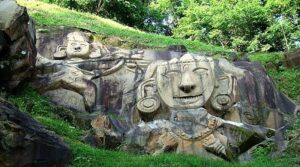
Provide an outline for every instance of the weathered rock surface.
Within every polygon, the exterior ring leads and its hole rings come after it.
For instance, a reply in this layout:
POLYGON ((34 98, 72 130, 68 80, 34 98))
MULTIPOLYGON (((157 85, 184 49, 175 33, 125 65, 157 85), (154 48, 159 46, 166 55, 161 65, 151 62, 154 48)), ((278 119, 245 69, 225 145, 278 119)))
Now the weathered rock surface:
POLYGON ((290 53, 285 53, 284 57, 285 56, 284 62, 287 67, 298 68, 300 68, 300 49, 298 49, 290 53))
POLYGON ((64 89, 56 89, 58 90, 47 91, 44 95, 48 97, 50 100, 56 104, 60 104, 66 108, 72 109, 77 111, 81 111, 85 112, 85 106, 83 97, 79 94, 75 92, 64 89))
POLYGON ((1 0, 0 3, 0 75, 1 73, 0 82, 0 86, 6 87, 10 89, 14 88, 27 78, 31 77, 34 68, 35 62, 36 53, 35 42, 35 31, 34 26, 32 21, 28 16, 26 8, 22 7, 17 4, 15 0, 1 0))
POLYGON ((170 46, 169 46, 167 50, 169 51, 180 52, 184 53, 188 51, 186 47, 183 45, 172 45, 170 46))
POLYGON ((85 32, 71 32, 65 39, 64 44, 57 47, 66 49, 59 50, 51 56, 38 55, 37 68, 37 76, 32 85, 41 93, 48 96, 57 103, 66 106, 73 106, 77 110, 84 110, 96 116, 92 122, 91 134, 86 137, 86 142, 94 146, 105 148, 116 148, 122 146, 122 149, 145 153, 156 154, 173 151, 179 153, 183 153, 234 160, 257 144, 267 139, 275 139, 281 150, 285 146, 283 140, 283 131, 293 123, 293 119, 297 110, 297 105, 283 94, 277 91, 271 79, 267 76, 264 68, 259 64, 246 61, 239 61, 232 63, 222 58, 214 59, 201 53, 195 54, 168 51, 162 52, 151 50, 127 50, 119 48, 108 48, 101 44, 89 40, 85 32), (59 94, 66 91, 75 93, 76 97, 69 93, 59 94), (63 95, 68 99, 62 100, 63 95))
POLYGON ((4 99, 0 99, 0 166, 11 167, 36 166, 45 167, 60 166, 64 166, 70 161, 71 157, 71 153, 69 147, 65 144, 61 138, 57 136, 54 132, 48 130, 30 117, 24 113, 20 112, 17 108, 3 100, 4 99))

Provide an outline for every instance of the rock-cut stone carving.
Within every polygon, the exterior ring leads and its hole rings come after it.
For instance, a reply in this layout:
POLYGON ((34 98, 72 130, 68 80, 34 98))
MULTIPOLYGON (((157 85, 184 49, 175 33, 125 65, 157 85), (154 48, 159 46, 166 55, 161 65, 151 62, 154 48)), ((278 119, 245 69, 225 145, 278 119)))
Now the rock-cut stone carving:
POLYGON ((164 152, 172 152, 192 154, 220 159, 235 160, 247 153, 250 148, 268 138, 282 135, 281 130, 292 124, 293 119, 297 109, 296 104, 276 90, 271 79, 267 76, 263 67, 257 63, 242 61, 231 63, 224 59, 216 59, 200 54, 167 51, 163 52, 148 50, 129 50, 106 47, 99 43, 91 41, 83 32, 69 33, 63 45, 58 46, 58 51, 53 55, 39 56, 36 66, 38 71, 33 85, 39 91, 57 103, 74 109, 81 112, 90 113, 95 116, 91 122, 93 130, 91 134, 86 137, 85 141, 95 146, 107 148, 119 148, 157 155, 164 152), (64 91, 64 96, 58 94, 64 91), (63 100, 54 99, 63 97, 63 100))
POLYGON ((225 74, 225 75, 221 77, 216 80, 216 84, 213 92, 210 98, 210 103, 214 110, 215 109, 217 111, 225 111, 229 109, 236 101, 237 84, 235 76, 230 74, 225 74))
POLYGON ((197 56, 195 60, 190 54, 186 54, 179 59, 173 59, 168 62, 165 62, 157 66, 156 82, 158 87, 158 92, 162 100, 171 108, 181 109, 196 108, 203 106, 210 97, 213 91, 215 83, 213 69, 214 71, 214 64, 212 58, 202 57, 198 57, 197 56))
POLYGON ((69 58, 80 58, 84 59, 93 58, 99 58, 104 55, 102 54, 109 53, 107 49, 101 45, 94 43, 90 44, 89 41, 88 36, 83 33, 77 31, 75 32, 69 33, 67 36, 67 46, 58 46, 57 48, 57 52, 53 55, 54 59, 64 59, 68 57, 69 58))
MULTIPOLYGON (((148 67, 146 74, 149 78, 140 84, 137 92, 138 96, 137 107, 140 113, 141 118, 144 122, 138 124, 138 128, 130 132, 127 135, 129 145, 137 145, 141 148, 145 148, 145 152, 156 154, 164 152, 175 151, 178 153, 186 153, 217 158, 221 157, 228 160, 234 160, 237 156, 254 145, 249 145, 243 148, 240 147, 256 136, 260 136, 252 143, 257 144, 266 138, 274 135, 275 130, 265 127, 260 127, 236 122, 239 112, 231 108, 237 101, 238 92, 237 87, 237 77, 241 77, 244 71, 241 69, 236 69, 232 66, 222 66, 227 69, 224 69, 211 58, 203 56, 189 54, 185 54, 179 59, 173 59, 167 62, 157 63, 148 67), (158 104, 165 105, 160 107, 165 112, 165 116, 160 115, 158 104), (235 73, 233 74, 228 73, 231 69, 235 69, 235 73), (234 114, 226 113, 231 109, 234 114), (218 112, 222 112, 222 116, 218 116, 218 112), (158 106, 151 108, 155 103, 158 106), (143 98, 138 98, 141 93, 143 98), (155 101, 150 98, 155 97, 155 101), (145 105, 142 108, 141 103, 145 105)), ((242 122, 239 118, 238 122, 242 122)))
POLYGON ((138 90, 140 90, 137 95, 137 102, 136 106, 138 110, 142 113, 146 114, 150 114, 153 113, 159 109, 160 105, 160 99, 157 97, 156 92, 156 87, 154 78, 149 80, 147 80, 140 84, 138 90))

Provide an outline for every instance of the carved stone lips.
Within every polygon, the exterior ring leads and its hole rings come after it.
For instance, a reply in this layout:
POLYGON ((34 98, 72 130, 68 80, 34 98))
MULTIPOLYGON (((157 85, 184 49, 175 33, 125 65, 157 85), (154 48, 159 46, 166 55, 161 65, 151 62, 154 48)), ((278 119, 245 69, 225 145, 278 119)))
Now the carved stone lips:
POLYGON ((192 96, 176 97, 173 97, 175 101, 176 100, 178 102, 185 102, 183 103, 190 102, 192 103, 198 101, 202 95, 202 94, 198 95, 192 96))

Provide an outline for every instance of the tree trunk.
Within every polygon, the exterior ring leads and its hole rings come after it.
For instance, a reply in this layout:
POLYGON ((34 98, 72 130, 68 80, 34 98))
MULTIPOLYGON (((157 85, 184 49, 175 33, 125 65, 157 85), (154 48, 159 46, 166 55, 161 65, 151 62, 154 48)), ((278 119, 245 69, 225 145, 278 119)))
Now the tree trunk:
POLYGON ((99 0, 98 3, 96 11, 96 14, 99 15, 101 10, 104 6, 105 2, 105 0, 99 0))

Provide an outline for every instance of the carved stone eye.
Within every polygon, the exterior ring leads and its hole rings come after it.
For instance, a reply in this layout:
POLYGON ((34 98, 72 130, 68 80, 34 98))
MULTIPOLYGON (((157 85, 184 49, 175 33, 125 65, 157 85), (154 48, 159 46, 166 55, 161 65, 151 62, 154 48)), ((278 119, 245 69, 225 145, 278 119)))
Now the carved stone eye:
POLYGON ((208 73, 208 69, 204 68, 196 68, 192 70, 194 71, 192 72, 194 72, 200 75, 203 75, 208 73))
POLYGON ((168 71, 164 74, 162 74, 163 76, 168 78, 171 77, 176 76, 180 77, 181 73, 180 71, 176 70, 170 70, 172 71, 168 71))

